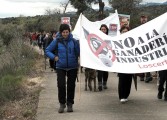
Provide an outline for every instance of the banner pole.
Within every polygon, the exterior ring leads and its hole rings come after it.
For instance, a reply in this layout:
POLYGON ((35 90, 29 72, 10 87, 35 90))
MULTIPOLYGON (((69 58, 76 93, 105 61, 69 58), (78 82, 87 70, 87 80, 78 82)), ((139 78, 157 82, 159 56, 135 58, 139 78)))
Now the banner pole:
MULTIPOLYGON (((79 102, 81 100, 81 69, 79 69, 79 102)), ((82 13, 80 15, 79 19, 80 19, 80 33, 79 33, 79 38, 81 38, 81 26, 82 26, 82 13)), ((80 67, 81 67, 81 58, 79 58, 79 60, 80 62, 79 63, 80 63, 80 67)), ((80 45, 80 53, 81 53, 81 45, 79 44, 80 45)), ((79 41, 81 40, 79 39, 79 41)), ((80 42, 79 43, 80 43, 80 42)))

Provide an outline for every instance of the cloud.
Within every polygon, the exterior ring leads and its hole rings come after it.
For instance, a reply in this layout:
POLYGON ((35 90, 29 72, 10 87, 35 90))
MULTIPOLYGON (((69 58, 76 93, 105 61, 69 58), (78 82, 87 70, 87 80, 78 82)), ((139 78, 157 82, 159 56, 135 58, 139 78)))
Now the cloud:
MULTIPOLYGON (((15 2, 19 2, 20 4, 20 2, 33 3, 39 2, 50 3, 60 3, 60 1, 56 0, 58 1, 54 0, 5 0, 7 1, 17 3, 15 2)), ((62 1, 63 1, 64 0, 62 0, 62 1)))
MULTIPOLYGON (((0 18, 11 17, 18 17, 19 15, 30 16, 41 15, 45 14, 46 9, 58 9, 63 10, 63 7, 60 7, 60 3, 63 3, 68 1, 66 0, 0 0, 1 5, 0 10, 0 18)), ((71 11, 75 10, 76 11, 70 4, 67 8, 67 11, 71 11)), ((144 1, 151 2, 149 1, 154 1, 159 2, 159 0, 142 0, 144 1)), ((106 6, 108 6, 108 0, 102 0, 104 1, 106 6)), ((94 5, 91 7, 99 9, 98 8, 98 5, 94 5)), ((160 0, 163 1, 167 1, 165 0, 160 0)))
POLYGON ((60 1, 59 4, 53 0, 23 0, 25 1, 21 0, 3 0, 1 1, 0 14, 0 18, 9 17, 16 17, 20 15, 28 16, 43 15, 48 8, 51 9, 60 8, 60 1))

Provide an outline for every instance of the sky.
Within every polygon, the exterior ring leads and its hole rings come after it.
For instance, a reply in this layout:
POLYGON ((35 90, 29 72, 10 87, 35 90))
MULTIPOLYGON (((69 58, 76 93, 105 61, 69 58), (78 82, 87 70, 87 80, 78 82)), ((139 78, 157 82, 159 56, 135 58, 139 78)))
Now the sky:
MULTIPOLYGON (((0 8, 0 18, 15 17, 19 17, 20 15, 25 16, 30 16, 43 15, 47 12, 44 12, 48 9, 50 9, 52 10, 57 8, 61 10, 64 8, 60 6, 60 3, 66 2, 69 0, 0 0, 1 5, 0 8)), ((161 3, 167 1, 167 0, 142 0, 145 2, 154 2, 161 3)), ((74 10, 70 4, 67 8, 67 11, 74 11, 74 10)), ((106 6, 108 6, 108 0, 102 0, 104 1, 106 6)), ((93 5, 93 8, 98 8, 98 5, 93 5)))

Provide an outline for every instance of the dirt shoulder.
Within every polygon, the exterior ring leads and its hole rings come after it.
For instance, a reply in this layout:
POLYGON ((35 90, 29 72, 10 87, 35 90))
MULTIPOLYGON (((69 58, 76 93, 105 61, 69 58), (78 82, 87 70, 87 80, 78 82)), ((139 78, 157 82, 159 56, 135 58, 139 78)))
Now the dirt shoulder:
POLYGON ((39 94, 42 89, 41 84, 43 80, 42 78, 44 71, 44 62, 42 54, 41 56, 40 54, 38 59, 37 57, 37 61, 33 69, 33 72, 28 75, 25 79, 22 84, 20 89, 18 91, 19 96, 21 96, 21 97, 16 99, 15 101, 11 101, 6 103, 2 106, 1 105, 0 112, 0 119, 5 120, 35 120, 38 105, 39 95, 39 94))

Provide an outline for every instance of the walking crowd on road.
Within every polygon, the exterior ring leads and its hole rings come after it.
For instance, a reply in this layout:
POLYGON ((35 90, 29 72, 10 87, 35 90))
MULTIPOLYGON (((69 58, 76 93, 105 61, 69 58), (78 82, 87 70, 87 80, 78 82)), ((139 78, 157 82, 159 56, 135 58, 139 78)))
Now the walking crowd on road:
MULTIPOLYGON (((58 75, 57 76, 58 98, 60 106, 58 111, 59 113, 63 113, 65 108, 67 107, 67 112, 73 112, 73 107, 75 95, 75 89, 77 76, 79 68, 79 63, 80 49, 79 42, 73 38, 70 27, 68 24, 61 24, 59 28, 59 31, 53 31, 50 33, 41 32, 37 34, 37 33, 34 32, 30 37, 30 43, 34 46, 38 45, 39 49, 43 49, 45 57, 48 57, 50 65, 51 71, 56 71, 54 72, 58 75)), ((145 81, 145 83, 150 83, 153 79, 153 77, 157 77, 158 85, 158 91, 157 98, 160 99, 164 98, 165 101, 167 101, 167 92, 166 88, 167 84, 167 70, 163 70, 161 71, 155 71, 155 73, 153 76, 149 71, 148 73, 132 74, 118 73, 118 98, 121 104, 122 103, 127 103, 131 90, 132 80, 134 76, 139 76, 140 80, 141 81, 145 81)), ((108 89, 107 82, 109 77, 109 73, 108 71, 96 70, 97 74, 98 86, 98 91, 99 91, 103 94, 102 90, 108 89)), ((108 35, 108 26, 104 24, 100 25, 100 30, 104 33, 108 35)), ((141 24, 145 24, 148 20, 148 16, 146 15, 142 15, 141 14, 140 19, 141 24)), ((126 25, 121 27, 120 32, 122 34, 129 31, 130 27, 126 25)))

